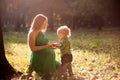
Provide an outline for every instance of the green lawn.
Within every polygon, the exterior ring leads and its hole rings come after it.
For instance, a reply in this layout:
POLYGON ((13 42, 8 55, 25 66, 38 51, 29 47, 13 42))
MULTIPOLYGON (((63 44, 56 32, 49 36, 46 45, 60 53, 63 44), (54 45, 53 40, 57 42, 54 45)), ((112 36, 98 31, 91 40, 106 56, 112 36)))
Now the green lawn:
MULTIPOLYGON (((75 30, 77 31, 72 31, 72 35, 70 39, 71 43, 71 48, 74 59, 73 57, 72 67, 73 65, 73 71, 75 75, 75 77, 78 77, 85 80, 119 80, 120 78, 120 39, 120 32, 113 30, 115 31, 108 30, 99 32, 94 30, 75 30)), ((29 63, 29 59, 31 52, 28 47, 27 42, 27 33, 19 33, 11 32, 9 33, 4 33, 4 40, 6 56, 8 60, 15 69, 20 71, 25 72, 29 63)), ((49 32, 49 30, 46 34, 48 35, 50 42, 50 43, 57 42, 59 41, 57 37, 56 32, 49 32)), ((55 50, 56 54, 56 59, 59 60, 60 60, 59 52, 59 48, 55 50)))

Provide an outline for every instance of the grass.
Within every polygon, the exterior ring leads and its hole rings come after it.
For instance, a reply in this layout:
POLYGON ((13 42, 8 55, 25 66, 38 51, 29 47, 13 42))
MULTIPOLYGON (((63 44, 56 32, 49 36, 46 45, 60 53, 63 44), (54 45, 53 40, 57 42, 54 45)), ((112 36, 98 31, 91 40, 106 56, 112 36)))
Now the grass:
MULTIPOLYGON (((70 39, 71 43, 71 48, 73 56, 74 57, 73 60, 72 65, 73 63, 73 71, 76 77, 78 77, 87 80, 116 80, 120 79, 120 57, 120 32, 118 31, 110 31, 112 30, 97 32, 99 31, 91 30, 85 30, 81 29, 81 30, 72 31, 72 35, 70 39)), ((29 63, 29 59, 31 52, 28 48, 27 43, 27 33, 18 33, 12 32, 10 33, 4 33, 4 40, 6 56, 8 60, 15 69, 20 71, 25 72, 29 63)), ((46 34, 48 35, 50 42, 50 43, 57 42, 58 42, 58 38, 57 37, 56 32, 49 32, 49 30, 46 34)), ((59 49, 57 49, 55 50, 56 54, 56 59, 59 60, 60 60, 59 53, 59 49)))

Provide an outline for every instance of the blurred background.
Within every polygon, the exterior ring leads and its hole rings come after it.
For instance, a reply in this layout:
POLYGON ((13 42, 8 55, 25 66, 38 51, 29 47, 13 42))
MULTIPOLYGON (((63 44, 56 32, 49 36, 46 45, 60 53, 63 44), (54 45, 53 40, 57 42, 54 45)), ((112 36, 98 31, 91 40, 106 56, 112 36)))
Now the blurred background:
POLYGON ((100 31, 104 29, 105 28, 109 29, 110 28, 115 28, 119 29, 120 27, 120 0, 4 0, 2 10, 2 14, 3 30, 4 32, 13 31, 25 31, 29 29, 32 20, 35 15, 40 13, 44 14, 48 17, 49 21, 49 30, 54 30, 61 25, 67 25, 72 29, 84 28, 89 29, 95 29, 100 31))

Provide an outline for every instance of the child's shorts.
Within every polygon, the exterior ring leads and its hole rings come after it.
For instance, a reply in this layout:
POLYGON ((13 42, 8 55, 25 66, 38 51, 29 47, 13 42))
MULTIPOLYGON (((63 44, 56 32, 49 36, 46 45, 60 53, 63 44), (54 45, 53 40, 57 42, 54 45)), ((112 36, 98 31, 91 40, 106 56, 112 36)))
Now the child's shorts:
POLYGON ((61 63, 63 64, 67 63, 72 62, 73 58, 72 54, 63 54, 61 57, 61 63))

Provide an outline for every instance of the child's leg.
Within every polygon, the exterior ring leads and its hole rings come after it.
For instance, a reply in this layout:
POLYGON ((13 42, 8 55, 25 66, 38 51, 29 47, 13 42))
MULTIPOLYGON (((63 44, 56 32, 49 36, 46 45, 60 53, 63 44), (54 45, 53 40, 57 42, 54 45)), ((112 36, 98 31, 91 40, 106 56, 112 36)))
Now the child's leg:
POLYGON ((59 70, 58 75, 58 80, 67 80, 67 64, 63 65, 62 65, 59 70))
MULTIPOLYGON (((60 77, 64 76, 62 77, 67 78, 68 74, 67 73, 68 68, 70 68, 70 72, 73 72, 72 71, 71 63, 72 59, 72 54, 65 54, 61 56, 61 60, 62 64, 58 74, 59 78, 60 77), (68 67, 69 66, 71 67, 68 67)), ((73 73, 71 73, 71 74, 72 74, 73 73)))
POLYGON ((69 76, 72 76, 73 75, 72 66, 70 62, 68 65, 68 70, 69 76))

